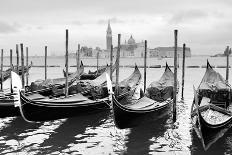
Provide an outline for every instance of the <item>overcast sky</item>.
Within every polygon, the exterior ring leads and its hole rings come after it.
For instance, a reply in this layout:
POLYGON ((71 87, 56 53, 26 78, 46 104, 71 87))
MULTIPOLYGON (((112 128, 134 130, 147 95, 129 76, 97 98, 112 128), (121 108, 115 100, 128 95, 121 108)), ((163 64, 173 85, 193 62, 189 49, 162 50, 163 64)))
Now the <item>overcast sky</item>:
POLYGON ((148 48, 154 48, 160 46, 174 46, 174 29, 178 29, 178 44, 180 47, 184 43, 191 48, 193 54, 207 54, 209 55, 223 52, 227 45, 232 46, 232 0, 0 0, 0 48, 8 52, 10 48, 15 49, 16 43, 23 43, 29 47, 30 55, 44 55, 44 46, 47 45, 49 53, 63 54, 65 50, 65 29, 69 29, 70 51, 76 51, 78 42, 83 46, 106 48, 106 31, 108 18, 111 20, 111 26, 113 33, 113 43, 116 47, 117 39, 117 34, 121 32, 122 38, 122 43, 129 38, 132 34, 137 43, 143 40, 148 40, 148 48))

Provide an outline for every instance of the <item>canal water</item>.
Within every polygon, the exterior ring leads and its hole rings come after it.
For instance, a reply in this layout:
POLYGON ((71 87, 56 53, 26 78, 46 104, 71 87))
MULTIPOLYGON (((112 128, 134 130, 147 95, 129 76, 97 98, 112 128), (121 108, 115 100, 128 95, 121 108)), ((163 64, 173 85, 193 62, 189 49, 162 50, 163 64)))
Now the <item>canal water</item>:
MULTIPOLYGON (((200 66, 205 65, 208 58, 212 66, 216 66, 226 65, 226 57, 216 57, 199 56, 186 59, 186 66, 192 66, 197 65, 201 68, 186 68, 185 77, 184 101, 180 99, 181 91, 178 96, 177 109, 177 120, 174 124, 172 121, 172 116, 170 115, 160 120, 147 124, 128 129, 117 129, 114 124, 111 110, 93 114, 38 123, 27 123, 20 117, 16 117, 0 118, 0 154, 89 154, 128 154, 132 155, 155 154, 206 154, 232 154, 232 131, 229 130, 206 151, 203 148, 201 143, 192 127, 190 119, 190 110, 193 98, 193 85, 198 86, 206 70, 200 66)), ((48 78, 62 77, 62 70, 65 62, 63 58, 53 57, 48 57, 48 65, 58 65, 62 67, 52 67, 48 68, 48 78)), ((159 79, 164 71, 163 67, 159 68, 147 68, 147 85, 154 81, 159 79)), ((44 68, 32 67, 30 71, 29 79, 29 83, 38 79, 44 79, 44 68)), ((141 58, 129 59, 122 58, 119 63, 125 66, 134 64, 143 65, 143 61, 141 58)), ((163 59, 161 60, 149 58, 148 65, 159 65, 164 66, 167 61, 169 65, 173 65, 173 59, 163 59)), ((133 68, 122 67, 120 70, 120 79, 124 79, 133 72, 133 68)), ((29 59, 35 65, 43 65, 44 59, 41 57, 30 57, 29 59)), ((96 64, 96 59, 83 59, 84 65, 92 65, 96 64)), ((182 59, 179 59, 180 68, 178 68, 178 78, 181 87, 182 70, 181 65, 182 59)), ((215 68, 225 78, 226 68, 215 68)), ((110 62, 106 59, 99 59, 100 66, 110 62)), ((75 65, 75 58, 70 58, 70 65, 75 65)), ((9 80, 4 83, 4 88, 9 87, 9 80)), ((85 68, 85 72, 96 69, 97 68, 85 68)), ((4 64, 8 64, 9 60, 4 57, 4 64)), ((231 83, 232 72, 230 69, 230 81, 231 83)), ((139 69, 143 74, 143 67, 139 69)), ((69 70, 74 71, 74 66, 69 70)))

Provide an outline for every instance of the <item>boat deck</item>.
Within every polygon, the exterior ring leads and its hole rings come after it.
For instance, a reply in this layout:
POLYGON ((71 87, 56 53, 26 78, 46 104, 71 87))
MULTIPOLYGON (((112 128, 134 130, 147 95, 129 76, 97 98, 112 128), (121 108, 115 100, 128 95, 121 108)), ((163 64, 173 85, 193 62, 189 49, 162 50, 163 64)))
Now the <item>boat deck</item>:
POLYGON ((156 107, 157 107, 167 104, 167 102, 171 101, 169 100, 167 100, 163 102, 158 102, 153 100, 149 98, 144 96, 144 97, 131 104, 125 105, 131 109, 143 110, 147 110, 152 109, 156 107))

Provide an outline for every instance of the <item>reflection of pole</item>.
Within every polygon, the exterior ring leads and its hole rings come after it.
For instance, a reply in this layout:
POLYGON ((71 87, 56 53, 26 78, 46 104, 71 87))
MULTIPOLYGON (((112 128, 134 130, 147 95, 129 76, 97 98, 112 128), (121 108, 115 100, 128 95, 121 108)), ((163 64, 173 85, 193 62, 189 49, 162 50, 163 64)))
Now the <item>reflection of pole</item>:
POLYGON ((174 49, 174 82, 173 97, 173 120, 175 123, 176 119, 176 103, 177 97, 176 99, 177 89, 177 38, 178 30, 174 30, 174 46, 175 44, 174 49))
POLYGON ((183 101, 184 98, 184 94, 183 96, 184 92, 184 84, 185 70, 185 44, 183 44, 183 57, 182 70, 182 93, 181 98, 183 101))
POLYGON ((229 52, 229 46, 227 46, 226 51, 227 62, 226 71, 226 79, 228 82, 229 74, 229 54, 230 50, 229 52))

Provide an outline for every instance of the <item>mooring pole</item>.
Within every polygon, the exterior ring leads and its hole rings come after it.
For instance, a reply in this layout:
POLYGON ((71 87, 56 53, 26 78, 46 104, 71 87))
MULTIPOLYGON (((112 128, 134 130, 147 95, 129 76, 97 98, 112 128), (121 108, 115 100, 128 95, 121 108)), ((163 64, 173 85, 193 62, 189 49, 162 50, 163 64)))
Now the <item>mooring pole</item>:
POLYGON ((10 65, 11 71, 13 71, 13 67, 12 58, 12 49, 10 49, 10 65))
POLYGON ((99 63, 99 52, 97 52, 97 74, 98 76, 99 63))
POLYGON ((17 65, 17 74, 19 74, 19 55, 18 44, 16 44, 16 51, 17 65))
POLYGON ((121 34, 118 34, 118 46, 117 50, 116 65, 116 82, 115 89, 116 89, 115 92, 117 98, 119 94, 119 66, 120 52, 120 46, 121 34))
POLYGON ((177 42, 177 40, 178 30, 174 30, 174 82, 173 97, 173 120, 175 123, 176 119, 176 103, 177 97, 176 99, 177 89, 177 45, 178 47, 177 42))
POLYGON ((76 58, 77 70, 78 79, 80 79, 80 74, 79 76, 80 72, 79 74, 80 66, 80 44, 78 44, 78 49, 76 54, 76 58))
POLYGON ((144 93, 146 90, 146 75, 147 61, 147 40, 145 40, 145 48, 144 61, 144 93))
POLYGON ((185 75, 185 54, 186 46, 187 45, 183 44, 183 56, 182 69, 182 93, 181 98, 183 101, 184 97, 184 85, 185 79, 184 81, 185 75))
POLYGON ((28 80, 29 72, 28 74, 29 69, 28 64, 28 47, 26 47, 26 86, 28 86, 28 80))
POLYGON ((24 72, 24 55, 23 48, 23 44, 22 43, 20 44, 21 50, 21 65, 22 79, 22 84, 23 90, 25 85, 24 72))
POLYGON ((226 78, 227 82, 229 78, 229 58, 230 52, 229 54, 230 51, 229 46, 227 46, 226 51, 227 62, 226 67, 226 78))
POLYGON ((65 56, 66 64, 65 62, 66 70, 66 75, 65 90, 65 97, 68 97, 68 29, 66 29, 66 52, 65 56))
POLYGON ((47 46, 45 46, 45 80, 47 80, 47 46))
POLYGON ((3 90, 3 49, 1 49, 1 90, 3 90))
POLYGON ((113 71, 112 72, 113 67, 112 69, 113 61, 113 45, 111 45, 110 58, 110 78, 112 81, 112 77, 113 71))

